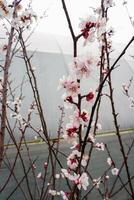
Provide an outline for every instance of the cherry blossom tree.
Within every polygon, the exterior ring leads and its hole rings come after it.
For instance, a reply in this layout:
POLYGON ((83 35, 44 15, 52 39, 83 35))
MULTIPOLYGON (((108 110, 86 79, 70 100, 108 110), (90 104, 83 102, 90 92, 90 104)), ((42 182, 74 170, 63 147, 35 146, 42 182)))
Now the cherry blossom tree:
MULTIPOLYGON (((133 41, 133 36, 111 66, 110 57, 112 50, 112 37, 114 33, 113 29, 109 25, 109 9, 113 9, 115 5, 114 0, 100 0, 97 8, 92 9, 92 12, 85 18, 80 17, 79 30, 79 35, 75 34, 66 4, 66 0, 61 0, 61 2, 69 28, 73 43, 73 58, 71 64, 69 64, 69 75, 62 77, 59 81, 58 89, 63 91, 62 99, 64 105, 59 107, 61 114, 59 121, 56 140, 52 140, 48 133, 46 119, 41 101, 35 69, 32 63, 32 58, 34 54, 29 55, 27 48, 27 42, 34 29, 30 30, 38 18, 37 14, 33 11, 30 1, 28 6, 23 8, 23 0, 15 0, 10 4, 5 0, 0 0, 0 16, 6 36, 6 44, 0 46, 0 50, 4 55, 4 60, 1 65, 2 73, 2 77, 0 81, 1 125, 0 126, 0 169, 4 163, 9 170, 9 175, 0 189, 0 193, 4 191, 13 176, 17 185, 14 190, 10 193, 7 199, 10 199, 17 189, 20 189, 25 199, 53 199, 57 198, 67 200, 82 200, 90 198, 91 190, 96 190, 102 199, 109 200, 118 192, 123 189, 131 199, 134 199, 133 177, 130 172, 128 160, 129 155, 134 143, 134 138, 126 151, 119 127, 117 111, 115 109, 113 84, 111 75, 117 64, 133 41), (117 166, 113 158, 112 153, 109 149, 108 145, 103 142, 98 142, 96 138, 98 132, 103 128, 99 122, 100 107, 102 102, 103 97, 108 97, 111 107, 115 129, 116 136, 120 150, 122 161, 121 166, 117 166), (22 80, 20 87, 20 96, 16 97, 13 93, 9 70, 13 59, 16 55, 24 62, 27 76, 33 95, 33 101, 29 106, 26 117, 21 115, 21 108, 23 101, 23 90, 24 80, 22 80), (33 159, 30 153, 28 144, 25 136, 27 129, 34 131, 36 140, 38 135, 42 140, 43 144, 47 146, 48 150, 47 160, 43 162, 41 171, 36 167, 37 159, 33 159), (98 154, 103 153, 104 155, 106 167, 103 172, 99 177, 94 177, 90 169, 95 150, 98 154), (98 57, 91 53, 84 55, 78 55, 78 43, 79 39, 83 39, 83 46, 87 46, 96 41, 99 50, 98 57), (13 164, 11 164, 5 152, 9 149, 4 146, 4 139, 7 130, 16 149, 16 153, 13 164), (95 89, 87 88, 87 92, 83 93, 82 88, 82 81, 89 81, 93 71, 97 71, 99 75, 97 80, 98 84, 95 89), (20 159, 24 176, 19 181, 14 173, 16 164, 18 159, 20 159), (26 167, 24 159, 21 153, 22 143, 25 146, 29 163, 29 168, 26 167), (40 128, 35 128, 32 124, 32 116, 35 111, 38 115, 40 128), (69 149, 66 154, 60 149, 63 140, 69 145, 69 149), (14 133, 15 127, 22 134, 18 143, 15 137, 14 133), (35 192, 30 184, 30 172, 35 183, 35 192), (64 123, 64 117, 66 113, 66 109, 70 109, 70 116, 67 115, 67 124, 64 123), (125 169, 127 179, 125 183, 121 175, 122 169, 125 169), (28 197, 21 184, 25 179, 28 192, 28 197), (11 126, 8 114, 9 110, 11 119, 15 120, 13 129, 11 126), (114 194, 113 192, 118 180, 121 186, 114 194), (110 189, 108 184, 112 178, 110 177, 116 177, 110 189), (107 84, 108 92, 104 95, 104 85, 107 84), (25 39, 24 32, 29 31, 28 37, 25 39), (58 188, 58 182, 64 183, 58 188), (64 164, 61 159, 62 155, 64 158, 64 164), (10 94, 11 100, 7 99, 10 94)), ((131 77, 129 84, 122 84, 124 95, 131 99, 131 105, 134 104, 133 98, 130 96, 129 91, 132 81, 131 77)))

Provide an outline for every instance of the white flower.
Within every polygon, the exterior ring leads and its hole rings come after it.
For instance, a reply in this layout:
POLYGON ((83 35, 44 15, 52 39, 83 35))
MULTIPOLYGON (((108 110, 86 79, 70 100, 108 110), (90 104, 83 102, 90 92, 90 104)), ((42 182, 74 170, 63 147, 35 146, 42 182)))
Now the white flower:
POLYGON ((79 164, 78 159, 81 155, 81 154, 82 153, 77 150, 73 150, 71 154, 68 156, 67 160, 67 164, 70 169, 76 169, 78 166, 78 162, 79 164))
POLYGON ((112 161, 110 157, 108 157, 107 160, 108 165, 111 166, 112 165, 112 161))
POLYGON ((65 169, 61 169, 61 174, 62 178, 66 178, 65 177, 72 181, 74 180, 74 176, 70 174, 69 170, 65 169))
POLYGON ((19 17, 19 21, 21 22, 22 26, 29 26, 32 22, 33 24, 33 19, 36 19, 37 18, 37 14, 36 16, 35 11, 34 13, 32 9, 26 9, 26 10, 22 12, 22 13, 19 17))
POLYGON ((82 33, 83 33, 83 36, 85 40, 84 42, 84 46, 89 42, 93 42, 95 40, 96 24, 97 21, 95 16, 91 16, 91 15, 85 18, 80 18, 81 21, 79 25, 80 28, 82 33))
POLYGON ((87 164, 87 163, 89 156, 87 155, 83 155, 81 163, 81 164, 84 168, 87 164))
POLYGON ((59 85, 58 89, 63 88, 66 90, 66 95, 69 96, 75 97, 76 96, 80 93, 80 84, 75 77, 69 76, 66 78, 64 75, 62 79, 60 79, 59 84, 59 85))
POLYGON ((48 193, 52 195, 52 196, 56 196, 57 194, 56 190, 49 189, 48 193))
POLYGON ((55 174, 55 178, 58 179, 60 178, 60 174, 55 174))
POLYGON ((79 79, 85 76, 85 77, 89 77, 90 73, 92 72, 93 68, 96 63, 95 61, 96 61, 94 57, 89 54, 88 56, 75 57, 74 60, 74 62, 70 65, 71 69, 72 72, 76 74, 77 78, 79 79))
POLYGON ((85 190, 87 190, 88 185, 89 187, 89 183, 88 179, 89 179, 87 175, 87 173, 83 172, 81 175, 81 177, 79 174, 74 176, 74 182, 76 183, 79 190, 82 188, 85 190))
POLYGON ((75 124, 79 129, 80 124, 84 126, 87 121, 88 123, 89 118, 89 114, 88 113, 85 109, 81 110, 81 111, 80 113, 79 109, 75 109, 74 114, 69 117, 72 123, 75 124))
POLYGON ((67 139, 69 143, 71 141, 73 140, 76 140, 77 136, 77 131, 78 129, 77 124, 73 123, 69 123, 67 124, 66 125, 66 129, 64 135, 63 133, 63 137, 66 141, 67 139))
POLYGON ((27 27, 27 28, 32 24, 35 19, 36 21, 37 16, 35 12, 33 12, 33 11, 30 7, 29 9, 25 9, 22 13, 13 19, 12 18, 11 24, 14 28, 18 29, 23 27, 27 27))
POLYGON ((62 174, 61 172, 61 174, 63 178, 66 177, 67 178, 70 174, 67 169, 61 169, 62 174))
POLYGON ((37 177, 38 179, 42 178, 42 173, 40 173, 42 172, 38 173, 37 177))
POLYGON ((105 147, 106 146, 102 143, 96 143, 95 146, 96 149, 104 151, 105 147))
POLYGON ((119 169, 115 168, 114 167, 111 171, 112 174, 117 176, 119 172, 119 169))

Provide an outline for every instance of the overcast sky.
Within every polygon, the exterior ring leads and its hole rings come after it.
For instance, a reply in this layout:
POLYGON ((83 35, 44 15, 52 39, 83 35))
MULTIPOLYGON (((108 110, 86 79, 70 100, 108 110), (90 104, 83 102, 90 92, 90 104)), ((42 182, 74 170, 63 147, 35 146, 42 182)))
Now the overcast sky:
MULTIPOLYGON (((67 35, 69 36, 70 34, 68 30, 68 28, 65 16, 62 7, 61 0, 33 0, 33 6, 34 10, 40 14, 46 11, 47 15, 47 17, 43 19, 38 28, 39 32, 55 34, 67 35)), ((109 13, 111 26, 114 27, 114 28, 116 32, 114 37, 114 41, 117 42, 126 43, 134 33, 134 29, 132 27, 125 8, 122 5, 123 0, 115 0, 115 2, 116 6, 110 9, 109 13)), ((71 17, 72 23, 76 34, 79 33, 78 25, 79 23, 79 18, 84 16, 91 12, 90 6, 94 6, 95 7, 99 1, 100 0, 66 0, 67 5, 69 13, 71 17)), ((128 5, 129 11, 131 16, 134 17, 134 0, 128 0, 128 5)), ((24 0, 22 1, 26 2, 29 0, 24 0)))

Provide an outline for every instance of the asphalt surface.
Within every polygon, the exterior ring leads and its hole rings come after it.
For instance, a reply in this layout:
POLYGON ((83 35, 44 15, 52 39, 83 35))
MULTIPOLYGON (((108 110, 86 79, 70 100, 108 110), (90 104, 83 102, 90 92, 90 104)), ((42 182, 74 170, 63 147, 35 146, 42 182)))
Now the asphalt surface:
MULTIPOLYGON (((25 200, 25 194, 29 200, 31 199, 28 193, 28 188, 26 179, 25 178, 21 184, 22 191, 21 189, 17 189, 9 199, 9 197, 12 192, 16 187, 18 182, 23 178, 24 172, 20 158, 18 158, 13 172, 14 176, 11 177, 7 184, 5 188, 0 194, 0 200, 25 200)), ((88 170, 93 178, 99 178, 104 172, 108 167, 106 160, 108 156, 106 151, 99 151, 94 149, 90 164, 90 166, 88 170)), ((39 172, 44 173, 44 164, 47 160, 48 152, 47 146, 44 144, 37 144, 35 145, 28 145, 28 146, 32 161, 33 160, 37 159, 35 164, 36 166, 35 173, 36 177, 39 172)), ((96 138, 96 142, 104 142, 108 147, 115 162, 117 169, 122 165, 122 156, 118 141, 116 135, 111 136, 104 136, 96 138)), ((16 150, 14 147, 10 147, 7 151, 7 160, 5 157, 5 163, 0 170, 0 189, 5 183, 9 176, 10 171, 6 165, 9 161, 11 166, 13 165, 16 154, 16 150)), ((131 199, 125 189, 121 190, 118 194, 113 195, 118 189, 121 185, 120 181, 118 181, 112 193, 113 196, 109 200, 129 200, 131 199)), ((123 143, 125 147, 127 153, 128 149, 134 138, 134 133, 128 133, 122 135, 123 143)), ((134 147, 132 147, 128 159, 128 165, 131 176, 134 176, 134 147)), ((26 170, 30 167, 29 161, 28 154, 25 146, 22 146, 20 152, 23 159, 26 170)), ((35 193, 35 182, 31 171, 28 175, 29 188, 30 188, 32 195, 35 193)), ((99 193, 97 189, 93 189, 88 198, 87 199, 95 200, 99 200, 103 199, 99 193)), ((65 142, 61 142, 60 151, 68 155, 71 151, 69 148, 71 145, 65 142)), ((65 190, 66 186, 65 182, 58 180, 57 179, 56 186, 59 190, 65 190)), ((112 175, 109 170, 108 174, 110 178, 108 182, 109 188, 111 188, 114 181, 116 177, 112 175)), ((127 178, 126 173, 124 167, 120 175, 122 180, 125 184, 127 182, 127 178)), ((59 154, 59 158, 64 167, 66 167, 66 160, 63 155, 59 154)), ((42 180, 37 180, 39 188, 42 186, 42 180)), ((104 190, 104 185, 101 183, 100 188, 103 193, 104 190)), ((48 170, 46 180, 50 177, 50 170, 48 170)), ((90 180, 89 190, 92 188, 92 184, 90 180)), ((57 172, 61 171, 57 167, 57 172)), ((134 186, 134 180, 133 182, 133 188, 134 186)), ((38 200, 35 197, 34 200, 38 200)), ((60 199, 59 197, 56 199, 60 199)), ((128 189, 128 184, 127 187, 128 189)))

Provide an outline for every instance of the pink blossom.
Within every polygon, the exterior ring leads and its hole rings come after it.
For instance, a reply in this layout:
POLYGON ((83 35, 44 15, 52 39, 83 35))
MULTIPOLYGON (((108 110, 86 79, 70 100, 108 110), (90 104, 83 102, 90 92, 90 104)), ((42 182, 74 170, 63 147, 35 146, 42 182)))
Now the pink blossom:
POLYGON ((81 175, 81 177, 79 174, 74 176, 74 181, 80 191, 81 187, 82 188, 85 190, 87 190, 88 185, 89 187, 89 183, 88 179, 89 179, 87 175, 87 173, 83 172, 81 175))
POLYGON ((78 163, 78 159, 81 155, 81 151, 80 153, 78 150, 73 150, 71 154, 68 156, 67 160, 67 164, 70 169, 76 169, 78 165, 79 161, 78 163))
POLYGON ((87 155, 83 155, 81 163, 81 164, 84 168, 87 164, 87 163, 89 156, 87 155))
POLYGON ((71 97, 77 96, 80 92, 80 83, 77 81, 78 80, 73 77, 69 76, 66 78, 64 75, 62 79, 60 79, 59 87, 57 88, 61 89, 59 88, 64 88, 66 91, 67 96, 73 96, 71 97))
POLYGON ((104 151, 105 147, 106 146, 102 143, 96 143, 95 146, 96 149, 104 151))
POLYGON ((89 114, 88 113, 84 108, 80 113, 79 109, 77 109, 74 111, 74 115, 72 115, 70 116, 71 122, 76 124, 78 128, 79 127, 81 123, 83 125, 87 122, 88 122, 89 118, 89 114))
POLYGON ((90 74, 93 69, 95 62, 95 60, 93 56, 89 56, 89 55, 86 57, 75 57, 74 60, 73 64, 71 66, 72 73, 73 71, 76 75, 78 79, 79 79, 85 76, 85 77, 89 77, 90 74))
POLYGON ((86 45, 87 41, 93 41, 94 39, 95 30, 96 26, 96 20, 95 16, 91 16, 91 15, 85 18, 80 18, 81 21, 79 25, 80 28, 82 33, 83 33, 83 38, 84 36, 86 43, 85 43, 86 45))
POLYGON ((77 124, 73 123, 69 123, 66 125, 66 129, 64 135, 63 133, 63 137, 65 140, 69 140, 72 139, 70 140, 75 139, 77 138, 77 132, 78 128, 77 124))
POLYGON ((61 174, 62 178, 66 178, 65 177, 72 181, 74 180, 74 177, 75 176, 71 175, 70 170, 65 169, 61 169, 61 174))
POLYGON ((79 115, 80 119, 81 119, 85 122, 88 122, 89 118, 88 112, 84 109, 83 109, 79 115))

